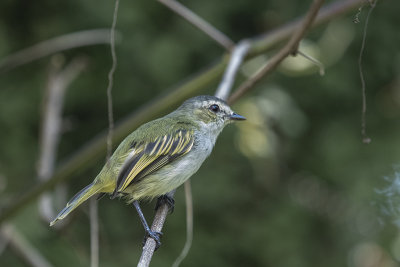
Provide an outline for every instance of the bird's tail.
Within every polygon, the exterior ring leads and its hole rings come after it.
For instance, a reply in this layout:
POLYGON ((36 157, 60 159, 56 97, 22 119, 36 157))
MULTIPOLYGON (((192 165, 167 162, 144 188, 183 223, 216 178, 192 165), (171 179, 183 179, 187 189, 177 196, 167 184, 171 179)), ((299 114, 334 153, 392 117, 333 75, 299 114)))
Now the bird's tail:
POLYGON ((64 208, 57 216, 54 220, 50 222, 50 226, 53 226, 58 220, 62 220, 63 219, 71 212, 81 204, 95 194, 98 193, 101 188, 98 184, 92 183, 91 183, 76 194, 67 204, 64 208))

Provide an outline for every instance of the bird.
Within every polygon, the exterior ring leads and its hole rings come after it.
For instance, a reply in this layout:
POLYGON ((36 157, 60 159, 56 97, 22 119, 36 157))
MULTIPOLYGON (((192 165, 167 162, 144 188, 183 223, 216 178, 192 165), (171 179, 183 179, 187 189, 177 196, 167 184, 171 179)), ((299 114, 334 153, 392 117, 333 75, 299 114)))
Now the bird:
POLYGON ((51 227, 58 221, 63 219, 89 198, 97 194, 101 197, 108 194, 112 198, 123 198, 128 204, 132 204, 136 209, 145 231, 145 238, 149 237, 155 240, 158 248, 161 244, 160 238, 162 233, 151 230, 141 210, 139 202, 145 200, 151 200, 158 197, 157 206, 166 203, 172 211, 175 202, 168 193, 180 186, 197 171, 211 152, 219 135, 225 126, 235 121, 245 120, 246 118, 234 112, 225 101, 214 96, 201 95, 188 99, 174 111, 162 117, 144 124, 131 133, 122 141, 96 177, 93 182, 85 187, 75 195, 71 199, 50 224, 51 227))

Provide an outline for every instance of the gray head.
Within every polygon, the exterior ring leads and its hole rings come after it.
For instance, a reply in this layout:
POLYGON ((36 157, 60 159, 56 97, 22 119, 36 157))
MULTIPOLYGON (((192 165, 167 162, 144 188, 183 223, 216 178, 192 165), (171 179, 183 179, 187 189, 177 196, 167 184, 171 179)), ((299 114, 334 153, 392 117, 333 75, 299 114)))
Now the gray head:
POLYGON ((245 120, 245 117, 234 113, 227 103, 223 100, 213 96, 202 95, 191 98, 187 100, 178 108, 177 112, 183 112, 187 115, 191 115, 195 121, 201 122, 213 128, 217 128, 214 130, 222 130, 224 126, 236 120, 245 120))

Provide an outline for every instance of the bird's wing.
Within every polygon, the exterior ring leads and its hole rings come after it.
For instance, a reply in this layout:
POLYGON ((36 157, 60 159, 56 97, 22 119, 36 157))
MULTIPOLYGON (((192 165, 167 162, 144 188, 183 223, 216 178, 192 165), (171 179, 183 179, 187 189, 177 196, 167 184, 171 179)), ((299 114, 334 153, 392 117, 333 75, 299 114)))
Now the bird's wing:
POLYGON ((132 148, 128 151, 126 159, 118 175, 116 187, 113 193, 113 197, 114 197, 124 190, 131 184, 139 181, 148 175, 154 172, 183 155, 187 153, 192 149, 194 141, 193 131, 180 129, 173 133, 160 136, 145 144, 137 143, 133 142, 132 148))

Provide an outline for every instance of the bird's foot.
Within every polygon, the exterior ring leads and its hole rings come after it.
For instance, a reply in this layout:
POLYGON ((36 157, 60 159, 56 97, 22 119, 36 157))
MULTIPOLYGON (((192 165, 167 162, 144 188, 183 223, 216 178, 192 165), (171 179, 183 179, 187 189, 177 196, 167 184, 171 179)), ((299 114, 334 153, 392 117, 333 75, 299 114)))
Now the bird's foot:
POLYGON ((162 232, 158 232, 149 230, 148 232, 147 230, 142 244, 145 245, 147 238, 151 238, 155 240, 156 244, 155 250, 156 250, 161 246, 161 242, 160 239, 163 234, 162 232))
POLYGON ((174 210, 175 201, 174 198, 166 194, 167 195, 162 195, 159 197, 158 197, 155 209, 156 210, 161 206, 165 204, 169 207, 168 208, 169 213, 172 213, 174 210))

